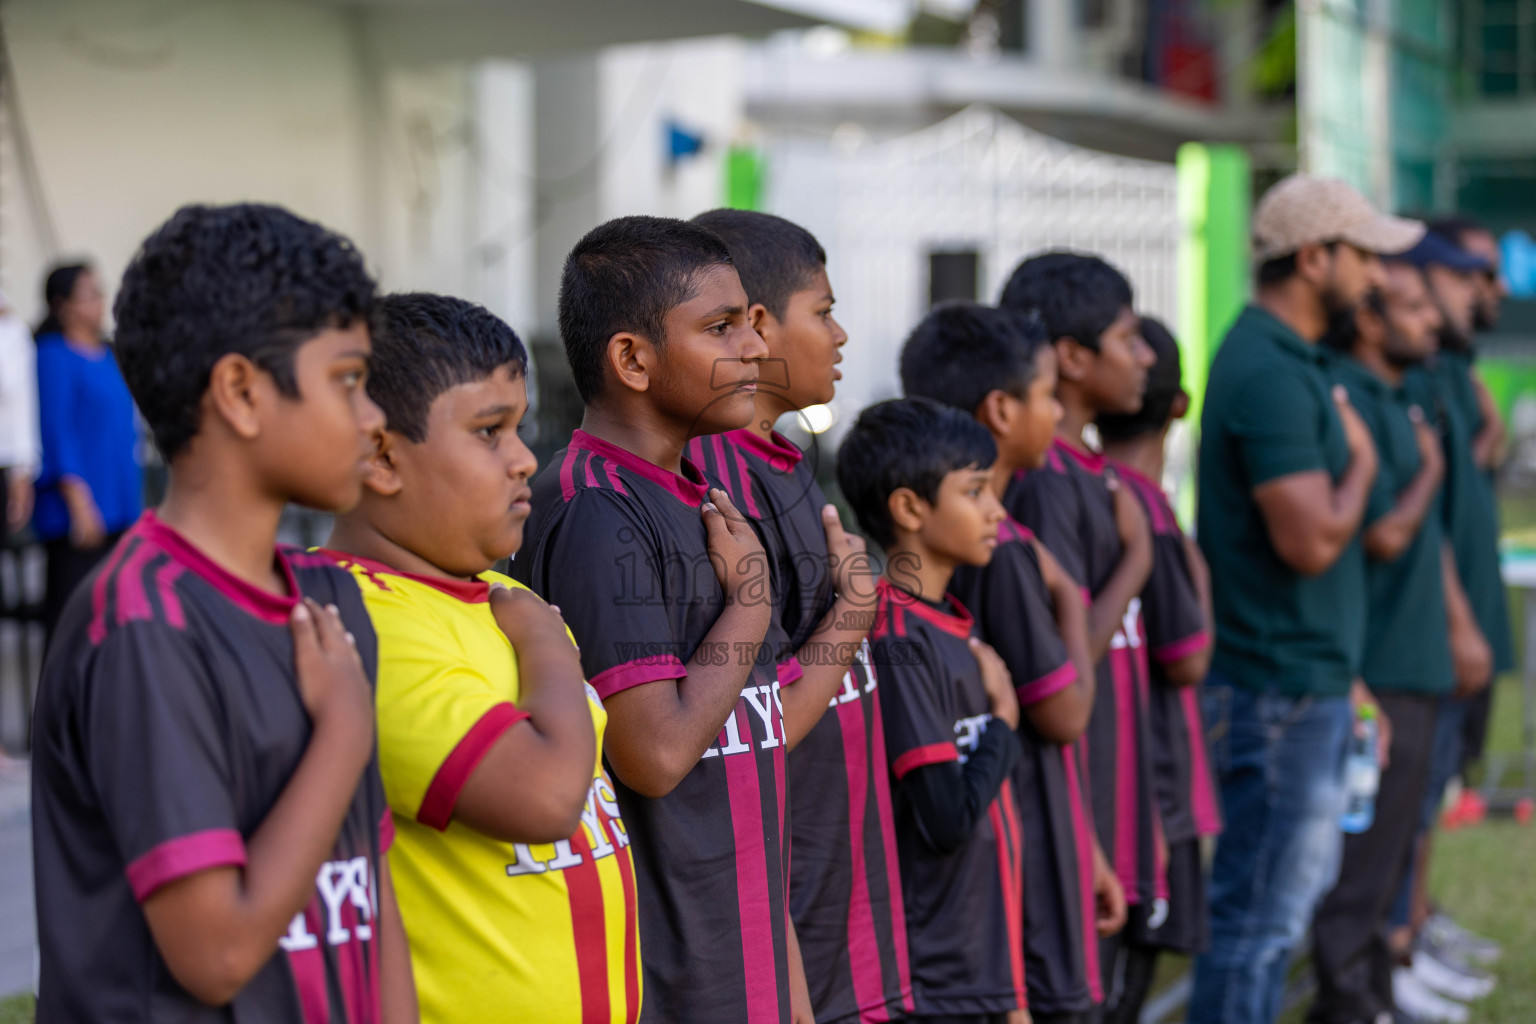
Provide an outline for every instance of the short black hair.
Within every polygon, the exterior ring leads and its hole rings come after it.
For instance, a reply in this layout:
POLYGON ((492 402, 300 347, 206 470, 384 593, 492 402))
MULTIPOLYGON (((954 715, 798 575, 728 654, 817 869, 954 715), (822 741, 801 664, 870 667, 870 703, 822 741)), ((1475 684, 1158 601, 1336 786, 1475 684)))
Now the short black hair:
POLYGON ((378 301, 367 389, 370 397, 385 413, 388 428, 419 444, 426 438, 430 407, 439 395, 457 385, 483 380, 506 365, 518 376, 526 372, 528 360, 526 348, 510 326, 482 306, 462 299, 429 293, 406 293, 387 295, 378 301))
POLYGON ((1070 337, 1091 351, 1098 351, 1101 336, 1133 301, 1133 290, 1125 275, 1096 255, 1065 250, 1053 250, 1027 258, 1013 272, 1002 293, 999 305, 1024 313, 1035 313, 1041 317, 1052 341, 1070 337))
MULTIPOLYGON (((1296 275, 1298 271, 1298 251, 1271 258, 1261 262, 1255 270, 1255 280, 1258 286, 1265 287, 1281 284, 1296 275)), ((1331 253, 1337 248, 1340 240, 1334 239, 1318 243, 1331 253)))
POLYGON ((824 249, 810 232, 786 219, 766 213, 726 208, 701 213, 690 222, 709 230, 721 238, 728 247, 750 303, 760 303, 775 317, 781 320, 786 316, 791 295, 810 286, 816 273, 824 269, 827 261, 824 249))
POLYGON ((1183 390, 1181 380, 1182 370, 1180 350, 1175 338, 1162 322, 1152 317, 1143 316, 1140 321, 1141 334, 1157 358, 1148 373, 1142 408, 1135 414, 1102 414, 1095 419, 1102 440, 1106 442, 1124 441, 1162 429, 1169 421, 1174 403, 1183 390))
POLYGON ((627 216, 608 221, 589 232, 571 250, 564 265, 558 301, 560 333, 577 390, 584 403, 592 403, 604 390, 606 353, 609 340, 619 332, 633 332, 661 346, 665 341, 665 318, 671 310, 693 297, 700 272, 733 263, 727 244, 706 228, 676 219, 647 216, 627 216))
POLYGON ((997 451, 990 433, 973 418, 958 409, 922 397, 886 400, 865 409, 843 440, 838 451, 837 472, 839 485, 866 535, 886 549, 896 540, 888 505, 889 496, 898 488, 907 487, 929 502, 936 502, 943 480, 949 473, 969 468, 988 469, 995 462, 997 451))
POLYGON ((370 322, 377 288, 358 250, 346 238, 277 206, 256 204, 184 206, 144 241, 125 271, 114 308, 117 358, 127 385, 166 459, 174 458, 188 446, 200 428, 200 404, 215 362, 232 352, 243 355, 271 375, 282 394, 298 397, 293 355, 301 345, 323 331, 370 322))
POLYGON ((1039 352, 1050 344, 1045 327, 1038 317, 1027 316, 1014 310, 961 301, 937 305, 911 332, 900 354, 900 373, 905 395, 935 400, 974 415, 990 391, 999 390, 1021 397, 1037 374, 1039 352))

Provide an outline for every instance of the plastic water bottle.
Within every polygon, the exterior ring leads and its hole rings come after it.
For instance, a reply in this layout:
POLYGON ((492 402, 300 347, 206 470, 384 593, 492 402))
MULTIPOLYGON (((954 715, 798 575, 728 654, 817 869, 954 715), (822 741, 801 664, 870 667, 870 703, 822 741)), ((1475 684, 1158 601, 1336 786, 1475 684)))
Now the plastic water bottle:
POLYGON ((1379 724, 1376 709, 1370 705, 1363 705, 1359 709, 1350 741, 1345 770, 1346 805, 1339 825, 1345 833, 1354 834, 1365 833, 1374 821, 1375 802, 1380 782, 1380 769, 1378 757, 1379 724))

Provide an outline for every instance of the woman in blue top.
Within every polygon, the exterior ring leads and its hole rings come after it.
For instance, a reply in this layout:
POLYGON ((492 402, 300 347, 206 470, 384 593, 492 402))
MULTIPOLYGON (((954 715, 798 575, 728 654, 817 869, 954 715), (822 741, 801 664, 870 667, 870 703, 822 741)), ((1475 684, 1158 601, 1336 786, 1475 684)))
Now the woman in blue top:
POLYGON ((142 510, 142 473, 136 457, 137 431, 133 403, 103 335, 104 298, 95 273, 86 263, 53 268, 44 284, 48 313, 36 332, 37 346, 38 408, 42 448, 41 469, 37 478, 33 528, 48 550, 45 622, 49 634, 71 592, 85 578, 142 510))

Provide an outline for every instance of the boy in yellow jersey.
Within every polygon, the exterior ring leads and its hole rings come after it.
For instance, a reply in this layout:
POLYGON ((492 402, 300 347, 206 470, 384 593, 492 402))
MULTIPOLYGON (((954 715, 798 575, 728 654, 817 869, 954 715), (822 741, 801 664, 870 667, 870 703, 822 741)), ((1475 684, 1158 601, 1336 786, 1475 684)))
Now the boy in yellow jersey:
POLYGON ((640 1013, 640 972, 634 876, 628 837, 600 757, 605 711, 582 675, 578 653, 558 611, 490 567, 520 547, 536 459, 516 433, 527 406, 525 349, 509 327, 484 309, 459 299, 414 293, 381 300, 368 392, 388 417, 360 505, 337 521, 327 552, 356 576, 379 635, 378 733, 381 773, 397 831, 390 862, 415 966, 423 1022, 514 1020, 528 1024, 634 1024, 640 1013))

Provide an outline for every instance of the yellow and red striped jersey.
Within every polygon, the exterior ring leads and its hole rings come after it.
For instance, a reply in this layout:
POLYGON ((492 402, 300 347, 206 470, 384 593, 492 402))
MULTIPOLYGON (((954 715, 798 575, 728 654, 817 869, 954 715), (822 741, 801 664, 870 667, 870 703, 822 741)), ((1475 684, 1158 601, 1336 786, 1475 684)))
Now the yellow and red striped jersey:
POLYGON ((591 686, 586 689, 599 747, 581 825, 570 839, 551 844, 508 844, 453 820, 454 803, 470 774, 500 736, 528 716, 516 706, 521 692, 516 654, 488 606, 491 582, 521 588, 521 584, 491 571, 470 582, 405 574, 371 560, 330 552, 358 580, 380 641, 377 699, 380 768, 397 835, 389 856, 394 885, 411 948, 423 1022, 515 1020, 532 1024, 632 1024, 639 1019, 641 979, 635 876, 627 834, 611 782, 602 768, 602 737, 607 715, 591 686))

